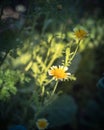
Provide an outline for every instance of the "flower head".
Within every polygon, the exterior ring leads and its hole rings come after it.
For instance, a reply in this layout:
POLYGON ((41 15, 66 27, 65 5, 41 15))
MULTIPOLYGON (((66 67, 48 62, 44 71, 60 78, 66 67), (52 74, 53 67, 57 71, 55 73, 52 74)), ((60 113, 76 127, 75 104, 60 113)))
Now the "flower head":
POLYGON ((70 73, 66 73, 66 72, 68 69, 68 67, 61 66, 57 67, 58 66, 52 66, 50 70, 48 71, 49 75, 53 76, 54 79, 59 80, 63 80, 68 79, 69 75, 72 75, 70 73))
POLYGON ((19 17, 19 13, 15 11, 11 8, 9 7, 7 7, 3 9, 3 13, 1 17, 2 20, 6 20, 7 18, 11 18, 18 19, 19 17))
POLYGON ((47 128, 49 124, 47 120, 43 118, 39 119, 38 119, 36 123, 37 127, 39 130, 43 130, 47 128))
POLYGON ((81 28, 77 29, 79 28, 75 29, 74 30, 74 34, 75 38, 78 38, 76 39, 81 40, 88 36, 88 33, 85 29, 81 28))
POLYGON ((15 8, 17 12, 24 13, 26 11, 26 7, 23 5, 17 5, 15 8))

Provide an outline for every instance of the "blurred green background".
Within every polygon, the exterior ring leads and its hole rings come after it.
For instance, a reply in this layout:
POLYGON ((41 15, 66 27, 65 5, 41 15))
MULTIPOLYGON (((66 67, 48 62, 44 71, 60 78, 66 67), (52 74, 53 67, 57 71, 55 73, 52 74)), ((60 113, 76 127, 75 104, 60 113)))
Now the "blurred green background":
MULTIPOLYGON (((15 19, 9 18, 4 20, 0 19, 0 112, 2 124, 0 127, 3 129, 4 126, 13 123, 15 124, 17 122, 26 124, 27 121, 31 127, 32 122, 30 119, 28 122, 28 118, 33 118, 33 113, 32 115, 33 110, 32 106, 29 106, 30 101, 29 101, 31 93, 33 89, 34 84, 33 82, 33 78, 28 70, 29 64, 32 58, 31 56, 33 49, 37 45, 41 42, 47 39, 48 35, 63 32, 66 36, 63 42, 70 42, 70 37, 74 27, 82 26, 85 27, 89 34, 88 38, 83 41, 80 46, 78 55, 75 58, 70 69, 74 73, 76 77, 76 81, 67 81, 59 84, 58 89, 62 89, 65 93, 70 94, 74 96, 76 100, 78 105, 82 107, 85 106, 86 102, 90 99, 95 96, 97 91, 96 89, 96 85, 98 81, 104 74, 104 14, 104 1, 102 0, 42 0, 4 0, 0 2, 0 18, 3 14, 3 9, 7 7, 11 7, 15 12, 15 8, 18 4, 22 4, 26 7, 26 11, 20 14, 20 19, 15 19), (8 115, 11 115, 11 119, 10 119, 8 115), (29 90, 28 86, 31 86, 29 90), (32 113, 28 113, 29 110, 32 113), (1 88, 5 87, 5 89, 1 88), (22 99, 20 98, 22 95, 22 99)), ((32 102, 33 100, 34 99, 32 96, 32 102)))

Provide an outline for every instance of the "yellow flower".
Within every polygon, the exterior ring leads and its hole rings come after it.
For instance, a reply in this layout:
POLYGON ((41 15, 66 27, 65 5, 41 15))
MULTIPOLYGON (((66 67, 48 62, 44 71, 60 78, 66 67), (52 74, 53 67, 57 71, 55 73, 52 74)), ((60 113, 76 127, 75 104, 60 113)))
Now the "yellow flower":
POLYGON ((68 79, 69 75, 72 75, 70 73, 66 73, 66 72, 68 69, 68 67, 61 66, 57 67, 58 66, 52 66, 50 70, 48 71, 49 75, 54 76, 52 77, 56 80, 63 80, 68 79))
POLYGON ((49 124, 47 120, 43 118, 39 119, 38 119, 36 123, 37 127, 39 130, 43 130, 47 128, 49 124))
POLYGON ((88 32, 84 29, 82 28, 78 28, 80 29, 74 29, 74 34, 75 38, 78 38, 76 39, 81 40, 88 36, 88 32))

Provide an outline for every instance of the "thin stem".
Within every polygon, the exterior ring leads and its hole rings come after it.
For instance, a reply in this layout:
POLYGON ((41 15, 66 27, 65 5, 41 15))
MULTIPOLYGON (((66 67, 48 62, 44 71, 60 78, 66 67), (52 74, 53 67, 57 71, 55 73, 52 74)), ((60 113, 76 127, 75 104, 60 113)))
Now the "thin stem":
POLYGON ((45 86, 42 86, 41 99, 41 105, 44 105, 45 93, 45 86))
POLYGON ((45 86, 42 86, 42 91, 41 96, 44 96, 45 88, 45 86))
POLYGON ((57 35, 53 35, 48 43, 49 43, 50 47, 49 49, 48 47, 48 50, 45 61, 44 62, 46 65, 47 63, 48 59, 52 48, 51 48, 53 41, 56 36, 59 36, 57 35))
POLYGON ((46 58, 44 62, 45 66, 47 64, 48 58, 50 54, 50 50, 52 49, 49 48, 47 53, 46 58))
POLYGON ((53 63, 55 60, 57 56, 57 51, 53 56, 47 67, 46 71, 47 73, 47 71, 53 63))
POLYGON ((53 78, 51 79, 46 83, 42 86, 42 89, 41 96, 44 96, 45 90, 45 86, 49 84, 49 83, 53 81, 53 78))
POLYGON ((55 95, 54 94, 58 85, 58 80, 55 85, 51 95, 55 95))
POLYGON ((71 61, 72 61, 76 54, 78 50, 80 42, 80 39, 77 44, 78 44, 75 50, 73 56, 72 54, 71 61))
POLYGON ((45 86, 49 84, 49 83, 53 81, 53 78, 51 79, 46 83, 43 85, 45 86))

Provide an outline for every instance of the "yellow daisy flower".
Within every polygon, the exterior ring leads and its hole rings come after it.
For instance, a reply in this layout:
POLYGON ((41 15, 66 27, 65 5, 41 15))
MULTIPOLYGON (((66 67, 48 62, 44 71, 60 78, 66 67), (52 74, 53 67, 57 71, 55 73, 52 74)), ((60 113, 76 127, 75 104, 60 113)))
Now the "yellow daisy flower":
POLYGON ((88 33, 85 29, 81 28, 77 29, 79 28, 75 29, 74 30, 74 34, 75 38, 78 38, 76 39, 81 40, 88 36, 88 33))
POLYGON ((37 120, 36 125, 39 130, 43 130, 47 128, 49 124, 47 120, 43 118, 37 120))
POLYGON ((66 73, 66 72, 68 69, 68 67, 61 66, 57 67, 58 66, 52 66, 50 70, 48 72, 51 77, 52 75, 55 80, 64 80, 69 78, 69 75, 72 75, 70 73, 66 73))

